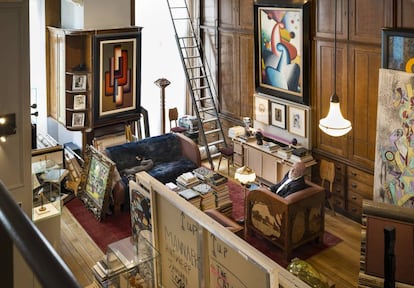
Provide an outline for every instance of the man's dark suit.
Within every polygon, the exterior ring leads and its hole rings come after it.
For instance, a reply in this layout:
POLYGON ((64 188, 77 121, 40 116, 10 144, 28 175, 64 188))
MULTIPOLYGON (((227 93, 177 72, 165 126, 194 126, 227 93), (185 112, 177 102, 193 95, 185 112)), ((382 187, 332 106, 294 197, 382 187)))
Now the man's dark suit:
POLYGON ((300 190, 302 190, 308 187, 308 185, 306 184, 303 176, 297 179, 293 180, 282 188, 282 190, 277 193, 278 188, 286 181, 288 180, 289 176, 289 171, 280 182, 270 187, 270 190, 275 193, 276 193, 282 197, 285 197, 300 190))

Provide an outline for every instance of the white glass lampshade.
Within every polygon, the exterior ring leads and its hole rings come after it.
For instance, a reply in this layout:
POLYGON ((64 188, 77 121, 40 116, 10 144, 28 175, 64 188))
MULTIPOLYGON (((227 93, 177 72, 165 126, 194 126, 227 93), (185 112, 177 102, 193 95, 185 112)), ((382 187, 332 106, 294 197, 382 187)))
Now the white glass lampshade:
POLYGON ((340 108, 339 97, 335 94, 331 98, 329 111, 327 116, 319 121, 319 128, 325 133, 331 136, 337 137, 342 136, 348 133, 352 128, 351 122, 345 119, 342 114, 340 108))
POLYGON ((235 179, 239 181, 240 183, 244 185, 255 181, 256 177, 256 175, 254 171, 252 169, 245 166, 238 168, 235 172, 235 179))

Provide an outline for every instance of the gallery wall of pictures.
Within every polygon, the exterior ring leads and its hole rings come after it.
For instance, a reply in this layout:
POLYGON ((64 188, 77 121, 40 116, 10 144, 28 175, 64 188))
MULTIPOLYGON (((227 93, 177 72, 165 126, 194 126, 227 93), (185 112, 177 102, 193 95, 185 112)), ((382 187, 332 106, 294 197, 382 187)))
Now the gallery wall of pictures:
POLYGON ((254 127, 275 136, 276 140, 285 140, 285 142, 290 142, 293 138, 297 139, 299 144, 309 149, 310 149, 310 108, 307 106, 262 94, 258 93, 254 95, 254 127))

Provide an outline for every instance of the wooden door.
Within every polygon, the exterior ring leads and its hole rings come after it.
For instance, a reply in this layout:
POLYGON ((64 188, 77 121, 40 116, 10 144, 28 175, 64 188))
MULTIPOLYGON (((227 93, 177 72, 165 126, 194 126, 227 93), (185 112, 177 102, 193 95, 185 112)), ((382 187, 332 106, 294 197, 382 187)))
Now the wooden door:
POLYGON ((380 48, 371 46, 357 45, 349 45, 349 66, 348 113, 353 126, 351 133, 352 137, 349 147, 349 158, 352 162, 357 163, 373 171, 374 167, 375 155, 377 111, 378 87, 378 75, 381 62, 381 53, 380 48))
POLYGON ((396 20, 396 27, 414 28, 414 1, 410 0, 397 0, 397 8, 395 12, 396 16, 395 18, 396 20))
MULTIPOLYGON (((317 19, 316 24, 316 36, 323 38, 334 38, 334 20, 335 12, 334 1, 330 0, 317 0, 316 3, 316 15, 317 19)), ((337 39, 347 39, 348 35, 348 23, 347 19, 348 13, 348 0, 338 0, 337 5, 337 39)))

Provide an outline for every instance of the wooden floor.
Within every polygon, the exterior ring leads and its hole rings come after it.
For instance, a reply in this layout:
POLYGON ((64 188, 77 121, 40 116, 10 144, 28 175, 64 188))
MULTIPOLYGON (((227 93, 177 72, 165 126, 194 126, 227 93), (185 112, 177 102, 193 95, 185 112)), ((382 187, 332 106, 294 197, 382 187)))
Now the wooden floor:
MULTIPOLYGON (((359 223, 354 222, 339 214, 332 216, 331 212, 327 209, 326 214, 325 229, 331 233, 340 237, 343 241, 335 246, 320 253, 306 260, 326 276, 338 288, 344 288, 357 287, 359 268, 361 229, 359 223)), ((96 262, 105 256, 102 252, 80 225, 73 217, 65 206, 62 211, 61 230, 61 249, 60 254, 75 276, 83 287, 89 286, 93 281, 93 275, 91 269, 96 262)), ((225 162, 221 164, 220 171, 227 175, 227 168, 225 162)), ((230 176, 234 175, 234 171, 230 170, 230 176)))

